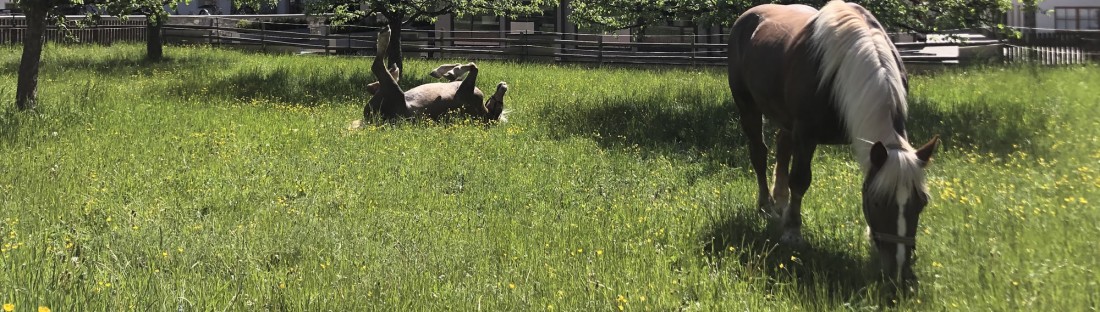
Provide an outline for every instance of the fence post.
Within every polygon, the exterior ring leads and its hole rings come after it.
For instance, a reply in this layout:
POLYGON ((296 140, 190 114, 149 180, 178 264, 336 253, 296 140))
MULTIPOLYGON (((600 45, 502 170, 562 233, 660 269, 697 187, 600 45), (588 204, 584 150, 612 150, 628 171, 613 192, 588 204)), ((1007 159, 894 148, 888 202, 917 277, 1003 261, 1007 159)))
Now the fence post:
POLYGON ((697 38, 693 33, 691 41, 690 56, 692 66, 696 66, 695 56, 697 52, 696 49, 696 42, 697 38))
POLYGON ((212 17, 214 18, 210 21, 214 24, 215 28, 215 31, 213 40, 215 40, 215 45, 219 47, 220 47, 221 43, 220 28, 220 20, 216 17, 212 17))
POLYGON ((1024 43, 1027 48, 1026 52, 1028 56, 1027 59, 1031 62, 1039 62, 1039 52, 1037 48, 1033 45, 1031 43, 1035 33, 1034 30, 1030 30, 1024 33, 1024 43))
POLYGON ((260 21, 260 27, 261 33, 260 31, 261 39, 261 45, 262 51, 266 52, 266 25, 265 21, 261 20, 260 21))
POLYGON ((527 32, 525 31, 521 33, 521 41, 522 47, 521 62, 526 62, 527 58, 528 51, 528 47, 527 32))
POLYGON ((92 24, 91 31, 91 41, 97 44, 102 44, 99 40, 99 27, 98 22, 92 24))
POLYGON ((598 36, 598 65, 602 67, 603 63, 603 35, 601 34, 596 36, 598 36))
POLYGON ((428 57, 430 59, 434 59, 434 52, 437 47, 437 43, 436 42, 438 34, 438 32, 433 29, 429 42, 428 57))
POLYGON ((354 54, 354 50, 352 44, 352 36, 350 30, 349 31, 346 35, 347 39, 347 46, 348 52, 346 53, 353 54, 354 54))

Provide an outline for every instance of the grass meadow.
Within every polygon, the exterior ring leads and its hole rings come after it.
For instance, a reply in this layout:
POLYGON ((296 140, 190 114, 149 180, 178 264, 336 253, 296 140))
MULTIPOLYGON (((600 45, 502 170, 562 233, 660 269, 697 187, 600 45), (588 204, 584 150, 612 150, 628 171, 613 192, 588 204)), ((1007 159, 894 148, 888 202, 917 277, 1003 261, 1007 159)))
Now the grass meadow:
MULTIPOLYGON (((257 54, 198 47, 168 47, 164 63, 146 63, 140 45, 53 47, 45 48, 37 112, 25 114, 12 108, 20 48, 0 45, 0 249, 0 302, 21 311, 177 310, 663 311, 674 310, 957 310, 1094 311, 1100 308, 1100 87, 1100 66, 964 68, 911 77, 910 134, 916 145, 939 133, 944 141, 928 173, 932 202, 922 216, 916 271, 921 280, 920 293, 896 303, 884 296, 870 263, 859 199, 860 173, 846 146, 818 148, 813 184, 803 207, 808 248, 777 245, 778 231, 754 211, 755 185, 723 69, 601 68, 492 61, 480 62, 479 86, 486 91, 502 80, 510 83, 508 123, 487 127, 472 121, 376 123, 362 130, 347 130, 348 123, 361 117, 370 58, 257 54)), ((402 86, 409 87, 431 81, 426 72, 445 61, 407 60, 402 86)))

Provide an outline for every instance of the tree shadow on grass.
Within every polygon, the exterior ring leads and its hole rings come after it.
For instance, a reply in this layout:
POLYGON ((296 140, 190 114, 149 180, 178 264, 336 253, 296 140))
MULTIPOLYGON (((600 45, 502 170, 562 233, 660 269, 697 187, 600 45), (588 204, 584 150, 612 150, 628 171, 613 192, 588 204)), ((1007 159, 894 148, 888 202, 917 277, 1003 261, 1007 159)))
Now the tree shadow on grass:
MULTIPOLYGON (((24 127, 26 117, 26 113, 22 113, 13 108, 7 108, 0 111, 0 147, 5 147, 15 143, 24 127)), ((10 103, 0 102, 1 103, 10 105, 10 103)))
POLYGON ((1004 105, 1008 103, 993 103, 986 101, 974 101, 941 105, 924 98, 911 98, 909 107, 908 130, 914 145, 921 144, 934 135, 938 134, 947 146, 972 148, 978 151, 1002 155, 1008 155, 1022 148, 1033 154, 1040 155, 1050 155, 1049 144, 1042 144, 1048 140, 1043 130, 1052 129, 1056 116, 1037 105, 1004 105))
MULTIPOLYGON (((198 65, 216 66, 222 68, 232 60, 216 53, 190 53, 182 55, 167 55, 160 61, 152 61, 147 59, 142 55, 121 53, 119 54, 109 54, 105 56, 95 56, 83 58, 67 57, 56 59, 43 58, 41 65, 41 72, 56 73, 79 71, 89 71, 102 76, 125 76, 147 70, 158 69, 186 70, 190 68, 198 68, 198 65)), ((19 59, 13 61, 0 64, 0 68, 13 72, 18 72, 19 59)))
MULTIPOLYGON (((377 80, 371 72, 364 67, 347 69, 339 72, 329 72, 322 74, 311 72, 306 68, 276 67, 260 69, 240 70, 203 80, 192 80, 182 85, 170 87, 169 93, 183 96, 203 90, 212 94, 219 94, 238 99, 260 99, 274 103, 313 107, 328 103, 355 103, 363 106, 371 97, 366 90, 367 85, 377 80)), ((400 84, 405 90, 427 83, 443 81, 426 75, 405 74, 402 78, 400 84)))
POLYGON ((712 224, 700 234, 705 256, 720 268, 730 261, 747 270, 761 271, 772 281, 769 286, 797 280, 796 294, 809 306, 823 302, 852 302, 867 298, 868 288, 880 283, 859 251, 820 245, 793 246, 780 243, 781 229, 776 222, 764 220, 765 216, 751 209, 744 209, 712 224), (738 252, 730 252, 731 247, 738 252))
POLYGON ((575 137, 593 138, 602 148, 616 150, 639 149, 643 154, 668 156, 677 155, 700 156, 706 161, 726 164, 735 167, 748 165, 747 152, 742 151, 746 145, 737 122, 735 108, 727 103, 721 103, 713 96, 686 92, 679 94, 641 98, 624 98, 596 99, 599 103, 573 103, 568 107, 545 106, 535 114, 549 123, 548 132, 552 139, 565 139, 575 137))

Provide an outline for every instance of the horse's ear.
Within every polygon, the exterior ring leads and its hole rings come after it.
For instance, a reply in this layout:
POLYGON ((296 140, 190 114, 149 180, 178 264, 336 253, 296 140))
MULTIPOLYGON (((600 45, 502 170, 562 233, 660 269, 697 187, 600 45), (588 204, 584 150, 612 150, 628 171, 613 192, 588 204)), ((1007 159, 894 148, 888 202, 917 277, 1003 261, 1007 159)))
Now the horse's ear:
POLYGON ((937 134, 928 142, 916 151, 917 158, 923 162, 922 167, 927 165, 930 161, 932 156, 934 153, 936 148, 939 144, 939 138, 937 134))
POLYGON ((882 142, 875 142, 872 147, 870 151, 870 155, 871 163, 873 168, 877 168, 882 167, 885 163, 888 156, 886 148, 882 142))

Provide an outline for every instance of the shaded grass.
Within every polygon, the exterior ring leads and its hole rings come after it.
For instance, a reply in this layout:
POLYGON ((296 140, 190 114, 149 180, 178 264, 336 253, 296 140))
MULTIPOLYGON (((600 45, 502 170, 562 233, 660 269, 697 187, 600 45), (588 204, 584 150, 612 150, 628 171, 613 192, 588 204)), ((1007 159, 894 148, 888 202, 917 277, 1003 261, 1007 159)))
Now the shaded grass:
MULTIPOLYGON (((755 188, 722 71, 591 69, 559 65, 483 62, 479 88, 492 88, 498 80, 509 81, 510 122, 487 129, 471 122, 378 124, 356 132, 344 128, 360 115, 369 58, 274 56, 199 48, 171 48, 166 63, 144 63, 139 46, 50 47, 45 59, 40 111, 31 115, 6 109, 0 120, 0 300, 24 308, 42 304, 57 310, 180 309, 363 310, 645 310, 820 310, 879 309, 886 305, 869 268, 858 201, 859 174, 845 147, 820 148, 805 214, 808 249, 775 245, 776 231, 752 210, 755 188)), ((1097 142, 1098 68, 1089 66, 1053 69, 1003 68, 972 69, 913 79, 911 135, 917 142, 939 132, 946 144, 930 171, 933 202, 923 217, 918 272, 923 284, 920 296, 898 304, 896 309, 1095 310, 1097 255, 1090 238, 1099 234, 1097 214, 1088 203, 1098 202, 1100 146, 1097 142)), ((404 87, 426 82, 426 72, 442 61, 408 61, 404 87)), ((14 85, 14 72, 0 73, 0 96, 14 85)), ((16 52, 0 56, 0 65, 16 62, 16 52)))

